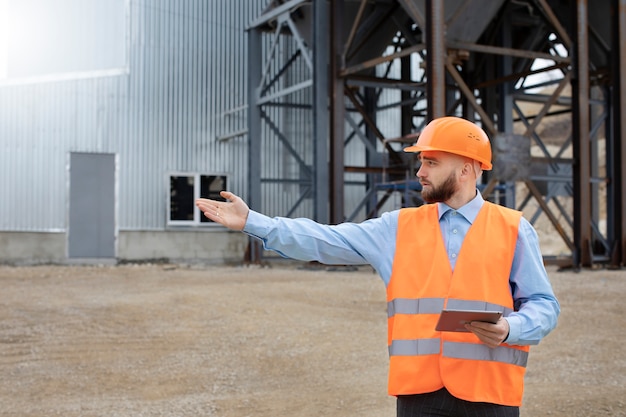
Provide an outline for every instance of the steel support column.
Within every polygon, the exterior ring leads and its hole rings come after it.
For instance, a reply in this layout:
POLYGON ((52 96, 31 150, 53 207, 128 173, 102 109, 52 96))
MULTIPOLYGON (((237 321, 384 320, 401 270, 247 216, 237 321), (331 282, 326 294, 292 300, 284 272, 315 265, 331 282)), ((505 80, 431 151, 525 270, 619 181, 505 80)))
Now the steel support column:
POLYGON ((591 198, 590 175, 590 138, 589 97, 590 93, 589 80, 588 20, 588 9, 587 0, 576 0, 574 11, 575 36, 572 85, 573 105, 573 141, 574 173, 573 177, 574 193, 574 222, 573 229, 575 250, 573 262, 575 267, 589 267, 593 264, 591 242, 591 198))
MULTIPOLYGON (((250 208, 257 210, 261 210, 262 205, 261 182, 261 161, 259 157, 261 153, 261 109, 258 104, 258 100, 260 95, 258 90, 262 75, 262 53, 261 30, 257 28, 250 28, 248 31, 248 60, 249 64, 248 75, 248 133, 249 137, 248 156, 248 192, 247 201, 250 208)), ((261 257, 261 246, 257 239, 249 238, 248 250, 246 256, 246 261, 256 263, 260 261, 261 257)))
MULTIPOLYGON (((512 82, 503 82, 497 89, 500 97, 499 103, 497 128, 499 132, 503 132, 509 134, 513 134, 513 118, 514 114, 513 107, 513 93, 514 87, 512 82)), ((502 18, 503 20, 503 26, 498 33, 502 45, 507 48, 512 48, 512 38, 510 29, 511 25, 511 18, 510 14, 504 14, 502 18)), ((513 73, 513 57, 507 55, 497 57, 499 62, 497 78, 503 78, 513 73)), ((508 207, 516 207, 516 201, 515 182, 511 182, 507 184, 505 195, 505 202, 508 207)))
POLYGON ((329 77, 331 85, 330 110, 330 208, 330 223, 335 224, 343 222, 345 218, 344 211, 344 153, 345 119, 345 103, 343 78, 339 77, 339 73, 345 65, 342 59, 344 47, 343 43, 344 35, 343 31, 344 19, 344 0, 331 0, 331 14, 330 18, 331 24, 330 73, 329 77))
MULTIPOLYGON (((327 58, 315 59, 311 48, 316 42, 315 38, 329 38, 322 30, 313 30, 314 12, 313 7, 327 8, 326 2, 309 2, 305 0, 291 0, 287 2, 272 2, 257 19, 251 22, 247 29, 251 34, 249 46, 249 71, 250 165, 250 202, 258 209, 272 215, 292 216, 305 215, 323 222, 327 220, 328 210, 328 191, 327 142, 328 138, 327 79, 321 78, 314 84, 315 62, 326 68, 327 58), (261 201, 261 193, 275 193, 271 201, 261 201), (314 111, 319 123, 313 122, 314 111), (261 154, 271 147, 273 152, 261 154), (316 135, 323 139, 317 140, 316 135)), ((320 44, 320 53, 325 50, 323 40, 320 44)), ((321 10, 322 17, 327 14, 327 10, 321 10)), ((326 76, 326 71, 322 71, 320 77, 326 76)))
POLYGON ((313 92, 313 116, 314 180, 313 189, 314 199, 313 204, 315 221, 322 223, 328 223, 330 219, 328 202, 329 192, 328 150, 329 130, 329 94, 328 53, 330 49, 328 25, 328 5, 326 1, 314 1, 313 6, 313 92))
POLYGON ((427 109, 428 121, 440 117, 446 116, 446 75, 445 71, 446 55, 445 25, 444 14, 444 0, 434 0, 432 1, 426 1, 426 45, 427 55, 426 59, 427 85, 427 109))
POLYGON ((626 83, 621 76, 626 70, 626 0, 612 0, 612 55, 612 104, 613 108, 612 121, 612 140, 609 145, 610 161, 613 181, 609 184, 610 190, 610 202, 609 213, 613 212, 613 222, 614 226, 612 232, 610 267, 617 268, 626 265, 626 120, 626 83))

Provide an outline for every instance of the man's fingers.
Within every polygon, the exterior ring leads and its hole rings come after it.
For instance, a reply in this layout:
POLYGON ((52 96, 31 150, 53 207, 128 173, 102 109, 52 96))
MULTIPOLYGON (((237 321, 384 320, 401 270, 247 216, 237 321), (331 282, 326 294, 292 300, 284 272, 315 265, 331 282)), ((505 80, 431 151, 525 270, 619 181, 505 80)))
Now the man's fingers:
POLYGON ((228 191, 221 191, 220 194, 222 197, 228 200, 232 200, 237 197, 236 195, 228 191))
POLYGON ((232 203, 237 203, 235 202, 241 201, 243 204, 243 200, 240 197, 233 193, 228 191, 221 191, 220 194, 221 197, 227 200, 232 203))
POLYGON ((475 321, 470 323, 466 324, 466 328, 476 335, 483 343, 492 348, 500 345, 508 333, 508 331, 503 327, 509 323, 500 323, 494 324, 475 321))
MULTIPOLYGON (((217 201, 205 199, 198 199, 196 202, 197 207, 199 208, 204 215, 214 221, 213 217, 220 217, 220 206, 217 201)), ((223 215, 223 209, 222 212, 223 215)))

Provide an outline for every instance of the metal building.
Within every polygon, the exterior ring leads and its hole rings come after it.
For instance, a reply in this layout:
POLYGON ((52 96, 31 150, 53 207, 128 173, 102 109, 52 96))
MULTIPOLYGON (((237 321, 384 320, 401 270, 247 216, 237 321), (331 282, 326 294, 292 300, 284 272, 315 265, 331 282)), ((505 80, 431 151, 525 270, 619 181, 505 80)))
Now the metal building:
POLYGON ((241 260, 246 246, 245 238, 204 221, 193 205, 194 196, 211 195, 225 187, 242 194, 247 188, 247 167, 246 118, 248 69, 246 25, 261 13, 267 0, 147 0, 35 0, 27 2, 0 2, 0 216, 0 262, 19 263, 108 261, 148 259, 201 259, 207 261, 241 260))

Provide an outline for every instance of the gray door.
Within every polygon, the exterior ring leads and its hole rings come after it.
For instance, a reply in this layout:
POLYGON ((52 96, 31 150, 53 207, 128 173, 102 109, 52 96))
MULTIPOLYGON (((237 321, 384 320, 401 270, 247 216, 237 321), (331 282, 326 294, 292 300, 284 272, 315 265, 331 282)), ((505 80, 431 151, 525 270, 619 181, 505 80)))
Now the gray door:
POLYGON ((70 191, 68 253, 69 258, 115 258, 115 154, 79 153, 70 153, 70 191))

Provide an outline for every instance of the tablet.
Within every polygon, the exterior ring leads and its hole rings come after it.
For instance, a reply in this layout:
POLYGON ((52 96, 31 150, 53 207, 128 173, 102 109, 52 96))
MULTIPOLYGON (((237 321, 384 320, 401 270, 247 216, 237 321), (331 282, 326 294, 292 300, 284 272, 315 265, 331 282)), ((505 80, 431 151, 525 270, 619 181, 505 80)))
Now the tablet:
POLYGON ((465 328, 465 324, 474 321, 478 321, 492 323, 496 323, 502 315, 502 312, 494 311, 461 310, 444 309, 441 313, 435 330, 439 331, 462 332, 470 332, 465 328))

